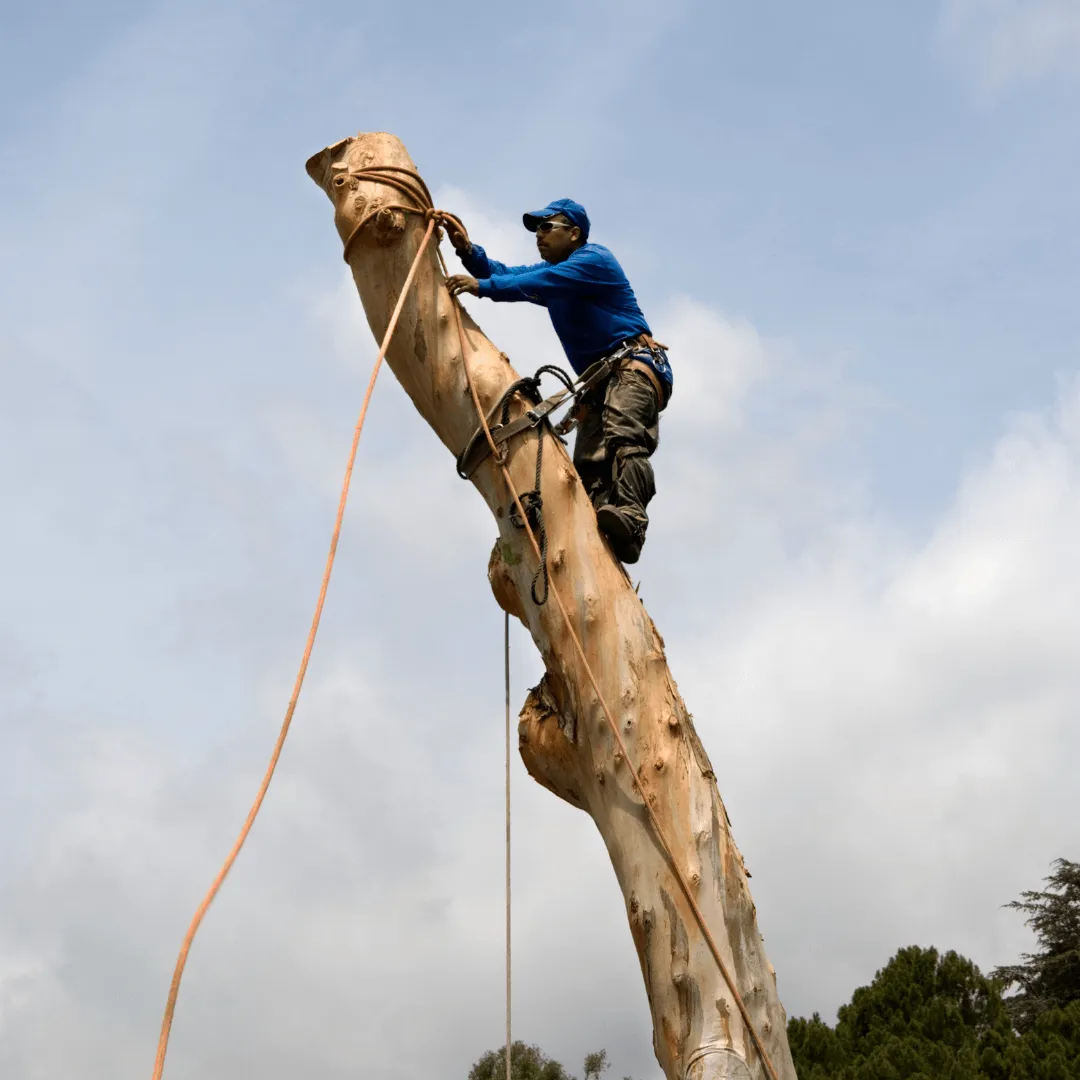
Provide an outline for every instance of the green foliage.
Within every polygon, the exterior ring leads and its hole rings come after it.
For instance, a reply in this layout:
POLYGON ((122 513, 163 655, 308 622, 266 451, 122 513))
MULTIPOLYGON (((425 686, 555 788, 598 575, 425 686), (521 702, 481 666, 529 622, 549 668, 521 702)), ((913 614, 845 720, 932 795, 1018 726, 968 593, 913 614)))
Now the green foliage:
MULTIPOLYGON (((511 1048, 511 1080, 574 1080, 561 1064, 548 1057, 539 1047, 515 1040, 511 1048)), ((474 1065, 469 1073, 469 1080, 505 1080, 505 1046, 484 1054, 474 1065)), ((602 1050, 586 1055, 584 1063, 584 1080, 599 1080, 601 1073, 609 1067, 606 1050, 602 1050)))
POLYGON ((1021 1032, 1032 1031, 1040 1017, 1052 1010, 1060 1010, 1080 1000, 1080 864, 1059 858, 1054 864, 1054 872, 1046 879, 1047 891, 1023 891, 1021 899, 1006 906, 1027 914, 1026 922, 1035 932, 1039 945, 1038 953, 1023 955, 1021 963, 996 969, 993 974, 1006 987, 1015 985, 1020 989, 1004 1000, 1014 1025, 1021 1032))
POLYGON ((800 1080, 1080 1080, 1080 1004, 1044 1013, 1023 1036, 1014 1031, 997 982, 982 975, 976 965, 952 951, 940 956, 937 950, 912 947, 900 950, 870 984, 855 991, 851 1003, 840 1008, 836 1028, 831 1028, 816 1014, 809 1020, 795 1017, 789 1024, 789 1041, 800 1080))
MULTIPOLYGON (((856 990, 850 1003, 839 1008, 836 1026, 831 1028, 815 1013, 810 1019, 794 1018, 788 1024, 789 1041, 799 1080, 1080 1080, 1080 864, 1058 859, 1044 891, 1028 891, 1008 907, 1024 912, 1039 941, 1039 953, 1024 955, 1020 964, 997 969, 990 978, 958 953, 911 947, 900 950, 870 983, 856 990), (1003 1000, 1002 987, 1019 986, 1018 992, 1003 1000)), ((511 1080, 574 1080, 559 1063, 547 1057, 538 1047, 515 1041, 511 1055, 511 1080)), ((505 1080, 505 1050, 487 1052, 471 1069, 468 1080, 505 1080)), ((586 1056, 583 1066, 584 1080, 599 1080, 609 1066, 605 1049, 586 1056)))
MULTIPOLYGON (((537 1046, 515 1041, 511 1048, 511 1080, 572 1080, 561 1064, 547 1057, 537 1046)), ((505 1080, 505 1046, 484 1054, 470 1070, 469 1080, 505 1080)))
POLYGON ((583 1066, 584 1080, 600 1080, 601 1073, 605 1070, 610 1067, 605 1049, 600 1050, 586 1055, 583 1066))

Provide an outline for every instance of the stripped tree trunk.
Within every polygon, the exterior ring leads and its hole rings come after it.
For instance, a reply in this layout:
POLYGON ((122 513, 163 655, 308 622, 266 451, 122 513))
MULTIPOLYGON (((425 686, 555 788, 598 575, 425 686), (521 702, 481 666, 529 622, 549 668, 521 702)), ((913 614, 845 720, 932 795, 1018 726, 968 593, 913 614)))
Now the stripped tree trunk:
MULTIPOLYGON (((519 725, 520 754, 530 774, 549 790, 590 814, 604 838, 623 895, 652 1013, 654 1050, 668 1080, 769 1077, 666 857, 654 837, 649 820, 555 603, 537 607, 529 596, 536 560, 525 533, 510 522, 510 496, 490 457, 472 479, 496 519, 499 535, 488 568, 497 603, 527 627, 544 659, 547 674, 523 704, 519 725)), ((711 766, 667 665, 662 638, 597 529, 595 513, 565 449, 549 436, 543 459, 542 488, 552 588, 559 590, 642 780, 642 788, 686 877, 781 1080, 796 1080, 773 970, 766 957, 741 855, 735 845, 711 766)), ((423 233, 424 218, 392 208, 403 196, 391 187, 350 174, 352 170, 373 166, 414 167, 400 140, 386 133, 367 133, 334 144, 309 159, 307 171, 333 201, 338 234, 346 240, 362 217, 381 207, 349 248, 349 264, 373 334, 381 339, 423 233)), ((463 448, 479 423, 467 384, 449 297, 433 245, 423 257, 386 360, 424 419, 454 455, 463 448)), ((464 312, 470 370, 484 410, 488 411, 518 374, 464 312)), ((508 465, 519 491, 533 489, 537 433, 533 430, 511 443, 508 465)))

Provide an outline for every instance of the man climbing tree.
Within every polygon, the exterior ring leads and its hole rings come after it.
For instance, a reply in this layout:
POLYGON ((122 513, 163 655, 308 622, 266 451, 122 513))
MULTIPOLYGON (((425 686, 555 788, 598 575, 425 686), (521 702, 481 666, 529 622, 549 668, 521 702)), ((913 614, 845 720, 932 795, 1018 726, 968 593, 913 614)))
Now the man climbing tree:
MULTIPOLYGON (((539 783, 592 818, 601 834, 622 896, 652 1018, 654 1052, 667 1080, 797 1080, 786 1034, 787 1020, 761 934, 747 875, 710 762, 667 664, 663 640, 597 524, 597 512, 566 450, 556 442, 541 458, 544 429, 526 425, 480 462, 468 477, 492 514, 499 535, 488 562, 488 579, 500 607, 530 632, 547 669, 519 714, 518 745, 525 767, 539 783), (532 527, 521 497, 531 489, 543 491, 548 559, 532 527), (551 604, 536 600, 537 571, 548 568, 551 604)), ((431 241, 437 223, 464 235, 463 227, 435 206, 404 145, 390 133, 374 132, 339 141, 309 158, 306 169, 331 200, 336 230, 374 335, 385 342, 385 359, 419 412, 463 470, 462 454, 480 437, 494 444, 487 416, 504 428, 529 417, 520 398, 528 384, 452 298, 431 241)), ((585 247, 586 218, 570 219, 580 208, 555 205, 530 218, 552 224, 540 237, 542 255, 556 257, 549 240, 569 242, 565 259, 506 278, 531 278, 562 269, 585 247)), ((611 323, 615 287, 598 273, 594 303, 611 323)), ((646 331, 644 319, 596 346, 596 352, 646 331)), ((501 280, 484 255, 488 283, 501 280)), ((610 373, 610 363, 599 363, 596 376, 610 373)))
POLYGON ((528 301, 545 307, 572 367, 579 376, 598 361, 613 360, 611 373, 583 395, 575 416, 578 429, 573 459, 596 511, 598 523, 616 556, 625 564, 638 561, 648 525, 647 504, 655 493, 654 473, 649 459, 659 442, 659 413, 666 405, 672 391, 672 375, 665 348, 655 342, 622 267, 606 247, 588 242, 590 223, 584 207, 570 199, 559 199, 540 210, 522 215, 525 227, 536 234, 541 263, 509 267, 494 260, 450 224, 447 233, 469 275, 454 275, 446 282, 453 296, 463 292, 497 301, 528 301))

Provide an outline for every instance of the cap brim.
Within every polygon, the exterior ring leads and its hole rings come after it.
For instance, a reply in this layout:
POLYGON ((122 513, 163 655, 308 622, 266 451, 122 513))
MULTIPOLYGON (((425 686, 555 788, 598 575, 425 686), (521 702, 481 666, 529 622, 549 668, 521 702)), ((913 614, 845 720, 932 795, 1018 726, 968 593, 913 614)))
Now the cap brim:
POLYGON ((532 232, 535 232, 540 222, 555 215, 556 211, 546 208, 541 210, 523 214, 523 223, 526 229, 532 232))

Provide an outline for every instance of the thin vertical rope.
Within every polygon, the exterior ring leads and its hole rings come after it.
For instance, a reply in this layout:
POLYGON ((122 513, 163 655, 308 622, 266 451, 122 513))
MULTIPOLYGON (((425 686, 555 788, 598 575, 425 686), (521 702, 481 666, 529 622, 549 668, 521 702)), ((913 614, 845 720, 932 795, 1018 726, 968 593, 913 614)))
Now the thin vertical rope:
POLYGON ((505 878, 506 910, 505 917, 506 939, 505 945, 506 997, 506 1045, 505 1064, 506 1080, 511 1080, 511 889, 511 768, 510 658, 509 637, 509 614, 504 612, 504 670, 505 692, 505 878))

